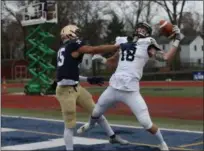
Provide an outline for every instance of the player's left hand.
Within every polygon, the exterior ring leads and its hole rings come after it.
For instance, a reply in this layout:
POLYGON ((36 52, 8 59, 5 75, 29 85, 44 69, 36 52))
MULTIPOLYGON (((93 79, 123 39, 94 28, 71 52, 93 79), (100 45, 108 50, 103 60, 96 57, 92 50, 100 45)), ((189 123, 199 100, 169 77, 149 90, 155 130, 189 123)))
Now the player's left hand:
POLYGON ((104 83, 105 79, 102 77, 88 77, 87 80, 88 83, 92 84, 96 84, 102 86, 104 83))
POLYGON ((173 25, 173 31, 175 34, 175 39, 179 40, 180 42, 181 38, 181 33, 179 27, 177 25, 173 25))

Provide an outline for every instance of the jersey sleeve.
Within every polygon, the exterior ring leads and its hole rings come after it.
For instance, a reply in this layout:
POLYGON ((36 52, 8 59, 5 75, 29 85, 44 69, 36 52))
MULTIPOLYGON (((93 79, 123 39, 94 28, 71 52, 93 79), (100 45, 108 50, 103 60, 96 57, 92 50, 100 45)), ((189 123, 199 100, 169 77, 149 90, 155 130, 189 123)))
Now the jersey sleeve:
POLYGON ((152 48, 154 48, 159 51, 162 49, 160 47, 154 38, 150 38, 150 43, 148 49, 148 50, 152 48))

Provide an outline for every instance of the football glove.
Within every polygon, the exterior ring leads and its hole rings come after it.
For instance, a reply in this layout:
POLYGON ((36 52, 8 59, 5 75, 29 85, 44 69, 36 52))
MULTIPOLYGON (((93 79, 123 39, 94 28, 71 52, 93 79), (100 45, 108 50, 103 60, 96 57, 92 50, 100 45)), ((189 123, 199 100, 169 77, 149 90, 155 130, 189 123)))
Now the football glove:
POLYGON ((181 34, 180 30, 177 25, 173 25, 173 31, 175 34, 175 39, 180 41, 181 39, 181 34))
POLYGON ((178 47, 181 40, 181 34, 180 30, 177 25, 173 25, 173 32, 175 33, 175 37, 174 41, 172 45, 175 47, 178 47))
POLYGON ((94 77, 89 77, 87 78, 87 82, 90 84, 95 84, 100 85, 100 86, 104 84, 105 79, 102 77, 96 77, 92 76, 94 77))

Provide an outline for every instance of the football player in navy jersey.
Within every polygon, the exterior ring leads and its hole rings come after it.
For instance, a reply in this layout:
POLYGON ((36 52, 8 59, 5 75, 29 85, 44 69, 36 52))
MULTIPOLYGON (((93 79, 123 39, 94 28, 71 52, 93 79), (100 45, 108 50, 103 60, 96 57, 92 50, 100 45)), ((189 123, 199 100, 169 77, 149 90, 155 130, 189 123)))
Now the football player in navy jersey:
MULTIPOLYGON (((92 84, 99 84, 103 83, 103 78, 97 77, 83 77, 79 75, 79 68, 78 66, 82 61, 83 56, 85 53, 94 54, 106 52, 117 51, 120 45, 112 45, 90 46, 86 45, 83 41, 79 39, 79 28, 74 25, 69 25, 64 27, 61 31, 60 36, 61 34, 61 39, 63 43, 59 49, 57 55, 57 80, 56 97, 60 104, 63 118, 65 123, 64 138, 65 143, 66 147, 66 150, 73 150, 73 130, 76 124, 76 104, 82 107, 86 110, 91 114, 95 105, 91 95, 86 89, 81 86, 78 81, 85 80, 92 84)), ((110 138, 109 142, 112 143, 128 144, 128 141, 124 140, 115 134, 108 123, 105 117, 101 116, 98 121, 98 123, 106 132, 110 138)))

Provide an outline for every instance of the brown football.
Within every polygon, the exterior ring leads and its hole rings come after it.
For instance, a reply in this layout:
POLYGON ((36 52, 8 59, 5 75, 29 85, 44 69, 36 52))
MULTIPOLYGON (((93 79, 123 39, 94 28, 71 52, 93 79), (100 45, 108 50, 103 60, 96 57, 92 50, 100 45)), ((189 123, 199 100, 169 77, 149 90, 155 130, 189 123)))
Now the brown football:
POLYGON ((169 37, 167 38, 171 38, 174 34, 172 30, 173 30, 173 25, 169 22, 165 20, 160 20, 159 25, 160 33, 163 35, 169 37))

